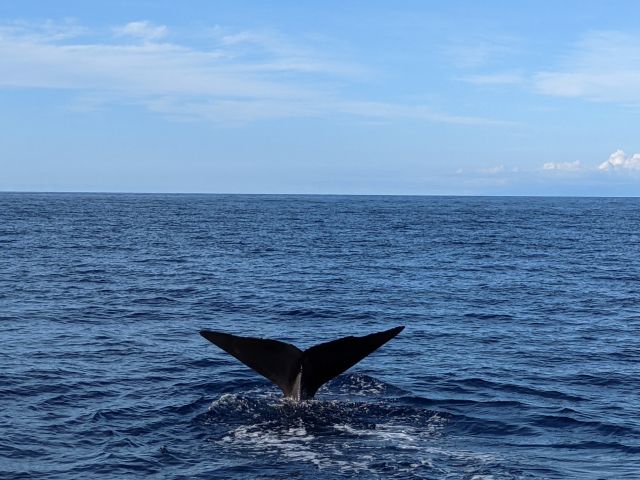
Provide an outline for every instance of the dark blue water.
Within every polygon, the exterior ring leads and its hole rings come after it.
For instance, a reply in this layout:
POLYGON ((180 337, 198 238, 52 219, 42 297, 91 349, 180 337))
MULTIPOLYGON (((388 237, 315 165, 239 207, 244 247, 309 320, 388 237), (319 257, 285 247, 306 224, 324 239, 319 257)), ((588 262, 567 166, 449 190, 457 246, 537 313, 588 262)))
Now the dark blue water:
POLYGON ((640 199, 156 195, 4 194, 0 203, 0 478, 79 478, 375 478, 496 479, 526 478, 640 479, 640 199), (280 399, 277 388, 197 335, 201 328, 282 339, 303 348, 342 336, 372 332, 406 324, 400 336, 319 391, 317 399, 298 406, 280 399))

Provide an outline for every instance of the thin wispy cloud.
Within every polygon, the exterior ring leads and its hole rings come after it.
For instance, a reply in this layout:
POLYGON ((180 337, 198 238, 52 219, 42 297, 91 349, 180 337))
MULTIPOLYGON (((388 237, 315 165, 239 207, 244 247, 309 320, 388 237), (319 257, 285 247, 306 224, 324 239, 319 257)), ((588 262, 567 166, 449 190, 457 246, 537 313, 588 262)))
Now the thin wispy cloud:
POLYGON ((596 101, 616 102, 636 106, 640 105, 640 34, 616 31, 593 31, 583 35, 578 41, 567 47, 558 54, 555 67, 528 69, 523 65, 502 63, 506 59, 513 60, 518 48, 511 47, 507 41, 479 42, 476 46, 472 43, 462 43, 447 50, 455 66, 468 72, 478 71, 457 78, 469 84, 481 86, 498 86, 519 85, 538 94, 562 97, 573 97, 596 101))
POLYGON ((423 120, 441 123, 446 123, 462 125, 499 125, 506 126, 513 125, 510 122, 479 117, 455 115, 441 112, 427 106, 421 105, 407 105, 368 101, 343 101, 334 103, 331 108, 345 114, 375 119, 408 119, 423 120))
POLYGON ((549 171, 568 171, 575 172, 581 170, 582 166, 580 160, 576 160, 571 162, 547 162, 543 164, 542 169, 549 171))
POLYGON ((496 73, 486 74, 470 75, 462 78, 463 81, 478 85, 514 85, 522 83, 524 79, 523 75, 519 73, 505 72, 507 73, 496 73))
POLYGON ((488 174, 493 175, 504 173, 506 169, 504 165, 501 164, 499 165, 487 168, 481 169, 480 172, 488 174))
POLYGON ((473 169, 465 168, 458 168, 455 172, 456 175, 462 175, 474 177, 475 176, 481 177, 510 176, 520 173, 521 169, 518 167, 508 167, 503 164, 500 164, 482 168, 471 168, 473 169))
POLYGON ((79 37, 90 33, 89 29, 72 20, 67 20, 59 22, 55 22, 51 20, 36 23, 17 20, 11 22, 7 22, 0 24, 0 42, 14 38, 19 38, 23 40, 30 40, 44 42, 57 42, 79 37))
POLYGON ((592 32, 572 47, 565 60, 557 69, 542 71, 536 74, 533 79, 535 88, 539 93, 558 96, 577 97, 599 101, 611 101, 636 104, 640 104, 640 35, 611 31, 605 32, 592 32))
POLYGON ((165 36, 168 32, 167 26, 161 25, 155 25, 147 21, 135 21, 113 29, 114 33, 118 36, 128 36, 142 39, 146 41, 156 40, 165 36))
MULTIPOLYGON (((0 86, 5 86, 77 89, 136 95, 170 95, 174 94, 220 96, 288 98, 309 95, 309 90, 272 78, 259 76, 270 71, 270 63, 283 60, 270 58, 255 62, 248 62, 238 59, 221 48, 213 46, 209 49, 195 49, 175 43, 151 41, 158 39, 158 32, 167 30, 142 22, 133 22, 145 25, 131 28, 131 23, 124 26, 124 30, 137 32, 135 38, 144 38, 148 42, 112 43, 81 41, 60 43, 53 41, 49 35, 28 34, 11 32, 0 37, 0 63, 5 74, 0 77, 0 86)), ((295 65, 291 65, 288 72, 297 72, 295 65)))
POLYGON ((490 38, 486 37, 482 38, 472 38, 454 41, 444 48, 443 53, 448 62, 461 69, 475 69, 494 65, 502 63, 504 59, 511 56, 517 52, 519 48, 519 42, 517 38, 506 36, 497 36, 490 38))
POLYGON ((0 89, 13 87, 69 90, 78 93, 80 110, 117 102, 135 104, 174 119, 205 121, 220 124, 241 124, 261 119, 344 115, 374 120, 399 118, 465 125, 501 124, 491 119, 453 114, 433 109, 427 105, 356 97, 345 94, 342 85, 353 87, 366 80, 362 74, 367 69, 350 62, 340 61, 273 32, 229 31, 214 29, 209 46, 197 48, 174 40, 169 27, 140 20, 111 28, 109 36, 96 40, 89 30, 75 24, 56 24, 49 22, 44 25, 13 24, 0 27, 0 89))

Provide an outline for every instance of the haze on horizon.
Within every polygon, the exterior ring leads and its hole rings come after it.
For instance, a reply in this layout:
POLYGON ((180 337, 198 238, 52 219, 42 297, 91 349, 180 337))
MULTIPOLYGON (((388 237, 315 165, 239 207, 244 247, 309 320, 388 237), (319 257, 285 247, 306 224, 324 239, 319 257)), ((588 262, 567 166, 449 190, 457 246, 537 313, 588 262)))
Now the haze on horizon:
POLYGON ((640 4, 632 0, 610 3, 595 1, 536 2, 332 1, 317 3, 240 1, 151 2, 138 0, 104 2, 20 0, 0 4, 0 191, 64 191, 266 193, 639 196, 640 192, 640 138, 637 127, 640 110, 640 4))

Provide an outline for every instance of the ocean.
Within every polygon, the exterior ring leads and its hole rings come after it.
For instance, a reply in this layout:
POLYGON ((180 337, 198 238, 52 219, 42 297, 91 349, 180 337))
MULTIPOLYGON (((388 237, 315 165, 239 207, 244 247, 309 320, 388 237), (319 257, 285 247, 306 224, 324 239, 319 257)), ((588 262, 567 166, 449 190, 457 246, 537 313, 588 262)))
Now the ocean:
POLYGON ((65 194, 0 193, 0 479, 161 478, 165 479, 324 478, 473 479, 639 479, 640 471, 640 198, 442 197, 257 195, 65 194), (303 348, 348 335, 363 335, 399 325, 407 327, 400 335, 319 391, 315 400, 297 404, 284 400, 275 386, 198 335, 201 328, 282 340, 303 348))

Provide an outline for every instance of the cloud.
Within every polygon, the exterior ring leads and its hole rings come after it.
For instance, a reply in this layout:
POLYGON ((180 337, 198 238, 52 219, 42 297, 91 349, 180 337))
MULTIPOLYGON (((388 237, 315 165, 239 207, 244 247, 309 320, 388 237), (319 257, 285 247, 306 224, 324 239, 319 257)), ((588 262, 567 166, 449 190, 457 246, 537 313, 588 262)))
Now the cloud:
POLYGON ((460 185, 470 188, 469 193, 478 194, 494 194, 500 191, 507 194, 521 195, 525 191, 536 191, 548 195, 593 195, 597 193, 601 195, 624 195, 637 196, 638 182, 640 171, 640 153, 628 156, 622 150, 618 150, 599 166, 595 163, 584 166, 580 160, 571 161, 546 162, 542 166, 516 167, 502 164, 487 168, 459 167, 450 171, 451 178, 459 179, 460 185))
POLYGON ((435 110, 428 105, 355 97, 344 93, 358 88, 367 77, 361 73, 367 71, 350 61, 340 61, 318 48, 305 47, 301 40, 291 41, 275 32, 257 31, 230 32, 219 28, 210 33, 209 44, 205 47, 167 41, 168 27, 141 20, 111 29, 112 37, 96 40, 96 34, 75 25, 47 23, 45 27, 25 24, 0 26, 0 88, 66 89, 75 93, 80 99, 78 110, 109 104, 134 104, 174 119, 204 121, 217 124, 239 124, 270 118, 324 117, 342 115, 372 120, 406 119, 431 122, 471 125, 494 125, 503 123, 487 118, 452 114, 435 110))
POLYGON ((506 169, 504 165, 501 164, 493 167, 482 169, 479 171, 482 173, 493 175, 497 174, 504 173, 506 169))
POLYGON ((618 149, 608 157, 610 158, 598 166, 598 170, 603 171, 630 170, 640 170, 640 153, 637 153, 631 156, 627 156, 623 150, 618 149))
POLYGON ((523 82, 523 76, 518 73, 497 73, 493 74, 473 75, 461 78, 463 81, 478 85, 515 85, 523 82))
POLYGON ((134 21, 123 26, 114 28, 115 34, 119 36, 129 36, 139 38, 148 41, 156 40, 165 36, 168 30, 166 26, 162 25, 154 25, 147 21, 134 21))
POLYGON ((599 101, 609 101, 636 104, 640 103, 640 35, 635 35, 611 31, 593 32, 587 35, 572 48, 562 65, 556 70, 539 72, 533 77, 534 88, 540 93, 557 96, 578 97, 599 101))
POLYGON ((519 174, 522 170, 518 167, 508 167, 503 164, 499 164, 491 167, 481 168, 473 168, 471 169, 459 168, 455 170, 455 174, 458 175, 477 176, 481 177, 494 176, 503 176, 510 177, 519 174))
POLYGON ((453 115, 441 112, 424 105, 413 105, 395 104, 383 102, 363 101, 345 101, 334 104, 331 108, 346 114, 370 118, 387 119, 409 119, 433 121, 433 122, 463 125, 490 125, 505 126, 512 125, 511 122, 489 119, 481 117, 453 115))
POLYGON ((457 41, 447 46, 444 50, 444 54, 447 58, 455 67, 463 69, 470 69, 482 67, 500 62, 504 58, 517 52, 519 41, 513 37, 503 36, 505 37, 483 38, 476 38, 457 41))
POLYGON ((579 160, 571 162, 550 162, 544 163, 542 169, 544 170, 567 171, 577 171, 581 169, 581 164, 579 160))
POLYGON ((18 37, 26 40, 56 42, 72 38, 76 38, 88 33, 89 29, 77 24, 74 20, 68 19, 62 22, 54 22, 50 20, 38 23, 34 23, 19 21, 8 22, 0 25, 0 41, 18 37))

